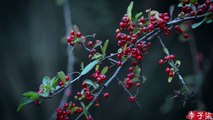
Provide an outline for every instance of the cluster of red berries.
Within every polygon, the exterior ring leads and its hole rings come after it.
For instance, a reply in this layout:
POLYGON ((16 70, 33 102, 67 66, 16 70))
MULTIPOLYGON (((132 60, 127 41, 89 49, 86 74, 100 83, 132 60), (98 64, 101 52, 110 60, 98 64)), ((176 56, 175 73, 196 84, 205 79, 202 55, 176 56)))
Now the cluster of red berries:
POLYGON ((172 69, 167 67, 165 70, 169 77, 173 77, 174 75, 174 71, 173 73, 172 69))
MULTIPOLYGON (((84 91, 85 98, 87 101, 91 101, 95 98, 94 97, 87 87, 87 85, 84 81, 82 84, 83 91, 84 91)), ((80 92, 77 92, 77 96, 80 98, 82 95, 80 92)))
POLYGON ((69 117, 72 113, 77 114, 82 112, 83 110, 83 108, 81 107, 77 107, 75 103, 69 104, 71 103, 65 103, 63 109, 61 108, 57 108, 56 111, 56 117, 57 115, 56 119, 59 120, 69 120, 69 117), (72 107, 73 108, 76 107, 75 111, 72 111, 72 107))
POLYGON ((91 77, 92 78, 96 79, 99 84, 103 82, 105 79, 106 81, 107 76, 103 74, 101 74, 100 70, 96 70, 95 73, 92 74, 91 77))
POLYGON ((69 45, 74 46, 75 42, 74 40, 77 38, 81 38, 82 34, 81 36, 81 32, 78 32, 74 33, 76 32, 72 30, 69 35, 66 39, 68 44, 71 44, 69 45))
MULTIPOLYGON (((129 73, 127 74, 127 78, 125 78, 125 86, 128 90, 129 89, 133 86, 133 81, 131 80, 135 77, 134 68, 137 64, 136 60, 135 62, 134 60, 132 63, 132 67, 131 65, 128 70, 129 70, 129 73)), ((136 83, 135 86, 138 87, 140 86, 140 83, 136 83)))
MULTIPOLYGON (((166 62, 167 61, 176 59, 174 58, 176 57, 172 54, 173 55, 165 56, 164 59, 160 59, 159 61, 159 64, 162 64, 166 62)), ((165 68, 166 74, 167 72, 169 77, 173 77, 174 75, 174 73, 171 68, 166 68, 166 70, 165 68)))
MULTIPOLYGON (((61 79, 58 83, 59 86, 63 86, 64 84, 61 79)), ((65 76, 66 81, 69 81, 70 77, 69 79, 69 76, 65 76)))
POLYGON ((70 116, 72 112, 70 111, 72 110, 68 110, 69 104, 70 103, 66 103, 65 102, 64 107, 63 109, 59 108, 56 109, 56 115, 57 115, 56 119, 59 120, 69 120, 69 114, 70 116))
POLYGON ((188 39, 189 37, 189 35, 185 33, 183 33, 183 31, 180 27, 179 25, 175 25, 175 27, 174 28, 177 33, 182 34, 183 38, 188 39))
POLYGON ((175 55, 171 54, 172 55, 165 56, 164 59, 160 59, 159 62, 159 64, 162 64, 169 60, 174 60, 175 59, 175 55))
POLYGON ((210 0, 205 0, 205 3, 201 5, 197 2, 195 2, 191 3, 190 0, 186 0, 182 2, 182 14, 187 15, 194 16, 204 14, 204 13, 209 11, 213 13, 213 5, 210 0), (193 9, 192 7, 193 6, 197 9, 193 9))

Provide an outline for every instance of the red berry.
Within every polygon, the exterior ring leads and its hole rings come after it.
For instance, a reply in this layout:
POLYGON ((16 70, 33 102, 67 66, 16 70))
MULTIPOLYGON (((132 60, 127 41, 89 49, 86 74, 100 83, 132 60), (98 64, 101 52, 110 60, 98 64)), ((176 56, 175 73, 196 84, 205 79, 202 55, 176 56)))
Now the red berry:
POLYGON ((135 85, 136 87, 140 87, 141 84, 140 83, 136 83, 135 85))
POLYGON ((120 61, 118 61, 117 64, 117 66, 122 66, 122 62, 120 61))
POLYGON ((88 41, 87 45, 90 47, 92 47, 93 43, 92 41, 88 41))
POLYGON ((120 22, 120 28, 123 29, 127 26, 126 25, 124 22, 120 22))
POLYGON ((169 77, 173 77, 174 75, 173 71, 172 73, 171 71, 169 74, 169 77))
POLYGON ((70 36, 69 35, 66 39, 69 44, 72 40, 70 36))
POLYGON ((68 110, 66 111, 68 116, 69 115, 72 113, 71 110, 68 110))
POLYGON ((170 68, 167 67, 165 71, 167 72, 165 73, 170 73, 171 72, 170 68))
POLYGON ((135 62, 134 60, 132 63, 132 66, 136 66, 137 64, 136 60, 135 62))
POLYGON ((129 99, 130 102, 134 102, 135 101, 135 97, 134 96, 130 96, 129 99))
POLYGON ((65 103, 64 106, 64 108, 68 108, 69 104, 70 103, 65 103))
POLYGON ((77 92, 77 96, 80 98, 82 96, 81 92, 77 92))
POLYGON ((80 38, 81 36, 81 32, 77 32, 76 35, 77 38, 80 38))
POLYGON ((97 103, 96 102, 95 107, 100 107, 100 105, 101 104, 97 103))
POLYGON ((169 56, 165 56, 164 59, 165 60, 169 60, 171 58, 169 56))
POLYGON ((104 94, 104 98, 108 98, 110 94, 107 92, 105 93, 104 94))
POLYGON ((183 37, 186 39, 190 38, 189 37, 189 35, 185 33, 184 35, 183 33, 183 37))
POLYGON ((86 116, 86 120, 92 120, 92 118, 89 114, 89 116, 86 116))
POLYGON ((133 72, 134 68, 133 67, 129 67, 129 71, 132 72, 133 72))
POLYGON ((130 20, 128 17, 129 16, 125 16, 122 18, 122 22, 128 23, 130 20))
POLYGON ((61 81, 59 81, 58 85, 61 86, 63 85, 63 82, 61 81))
POLYGON ((173 60, 175 59, 175 56, 173 54, 168 57, 173 60))
POLYGON ((80 113, 83 111, 82 107, 78 107, 77 112, 80 113))
POLYGON ((106 75, 100 75, 100 77, 102 80, 106 80, 106 75))
POLYGON ((75 32, 72 30, 70 33, 70 35, 75 35, 75 32))
POLYGON ((142 17, 141 19, 140 17, 140 22, 143 23, 145 23, 145 19, 142 17))
POLYGON ((84 81, 82 84, 83 89, 84 88, 88 87, 87 86, 87 85, 84 81))
POLYGON ((161 64, 165 63, 164 62, 163 58, 162 60, 161 58, 158 63, 161 64))
POLYGON ((68 81, 70 79, 69 76, 65 76, 66 81, 68 81))
POLYGON ((71 41, 69 44, 72 46, 74 46, 74 41, 71 41))

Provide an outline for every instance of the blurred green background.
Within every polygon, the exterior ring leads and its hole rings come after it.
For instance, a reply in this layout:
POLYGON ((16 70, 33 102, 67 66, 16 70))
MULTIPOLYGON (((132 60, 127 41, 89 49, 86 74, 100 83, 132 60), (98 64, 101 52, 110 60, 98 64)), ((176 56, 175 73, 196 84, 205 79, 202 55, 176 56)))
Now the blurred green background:
MULTIPOLYGON (((1 120, 39 120, 45 120, 49 118, 58 104, 60 99, 61 94, 52 99, 46 101, 38 107, 32 104, 24 108, 21 112, 17 113, 16 109, 22 93, 31 90, 37 90, 43 76, 54 76, 57 71, 66 71, 67 57, 66 52, 67 46, 60 41, 66 34, 62 7, 56 5, 56 0, 6 0, 0 2, 0 83, 0 108, 1 120)), ((171 53, 174 53, 182 62, 180 69, 182 75, 186 77, 191 90, 195 92, 195 100, 182 108, 182 103, 175 101, 169 99, 173 93, 173 89, 179 89, 181 85, 177 78, 169 85, 167 81, 167 76, 164 71, 165 67, 158 65, 158 60, 164 56, 164 54, 158 41, 154 40, 153 45, 143 61, 143 72, 147 79, 141 88, 138 98, 143 107, 139 109, 136 104, 132 104, 128 102, 128 96, 118 84, 115 80, 108 89, 111 95, 109 99, 100 101, 101 108, 93 108, 91 112, 95 120, 184 120, 186 115, 189 110, 198 109, 213 112, 212 88, 213 84, 212 79, 213 39, 212 40, 213 29, 212 24, 207 25, 203 24, 202 26, 192 31, 190 30, 187 32, 192 36, 189 41, 184 42, 180 40, 178 36, 173 30, 169 37, 163 37, 171 53), (197 53, 191 56, 192 45, 196 46, 197 53), (198 69, 194 66, 197 62, 198 69)), ((97 39, 103 40, 110 39, 110 48, 109 52, 113 52, 117 50, 117 45, 114 39, 116 29, 122 16, 126 13, 126 9, 131 0, 69 0, 71 11, 72 23, 78 26, 83 35, 97 33, 97 39)), ((167 12, 172 4, 178 5, 178 0, 174 1, 140 0, 135 0, 134 8, 134 12, 145 11, 148 7, 163 12, 167 12)), ((86 60, 87 55, 83 49, 79 49, 74 52, 75 58, 74 70, 79 71, 80 62, 86 60)), ((74 91, 80 86, 76 84, 73 87, 74 91)), ((127 73, 121 73, 121 76, 125 76, 127 73)))

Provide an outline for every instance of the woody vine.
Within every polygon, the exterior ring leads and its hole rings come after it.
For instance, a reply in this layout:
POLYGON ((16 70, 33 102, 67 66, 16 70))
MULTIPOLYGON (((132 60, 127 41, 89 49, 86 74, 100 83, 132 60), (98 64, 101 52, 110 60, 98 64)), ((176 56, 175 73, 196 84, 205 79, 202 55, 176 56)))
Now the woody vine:
POLYGON ((67 74, 61 71, 51 78, 47 76, 43 78, 42 83, 39 87, 39 91, 31 91, 23 93, 23 98, 20 102, 17 111, 19 111, 26 105, 30 103, 41 104, 43 100, 52 98, 60 93, 71 85, 76 82, 82 83, 82 90, 73 94, 75 95, 72 101, 67 101, 62 108, 57 108, 56 111, 57 112, 56 117, 57 120, 67 120, 74 115, 76 120, 80 119, 84 115, 86 120, 93 120, 92 116, 89 111, 92 106, 99 107, 99 98, 101 97, 108 98, 111 94, 105 90, 111 83, 113 81, 117 81, 123 87, 124 91, 128 93, 129 97, 127 99, 131 102, 136 104, 141 108, 141 103, 137 99, 138 92, 141 86, 144 82, 140 64, 143 62, 143 58, 148 54, 148 50, 152 48, 152 42, 158 42, 162 47, 162 51, 166 55, 158 61, 160 65, 166 64, 165 72, 168 74, 168 82, 170 83, 174 79, 178 79, 183 87, 176 91, 173 98, 180 98, 185 105, 192 94, 179 70, 181 63, 175 56, 176 55, 170 53, 165 44, 161 36, 162 34, 168 36, 173 29, 184 38, 187 39, 191 36, 185 33, 179 25, 183 22, 189 20, 194 20, 198 21, 191 26, 193 29, 200 26, 205 22, 208 24, 212 22, 213 18, 213 5, 212 0, 199 1, 195 0, 181 0, 178 6, 181 10, 181 11, 176 18, 172 18, 172 12, 168 13, 161 13, 155 10, 149 9, 143 14, 140 12, 133 16, 132 14, 133 2, 131 2, 127 9, 127 13, 122 18, 116 33, 115 39, 118 44, 118 50, 113 53, 106 52, 109 48, 108 44, 111 40, 99 41, 101 40, 96 40, 94 35, 82 35, 78 29, 73 29, 67 37, 66 39, 68 44, 74 47, 80 45, 87 52, 90 63, 86 65, 82 64, 80 72, 74 72, 67 74), (127 65, 128 71, 126 78, 119 78, 118 74, 122 72, 121 70, 126 68, 127 65), (108 76, 108 71, 113 68, 115 68, 114 74, 112 76, 108 76), (105 62, 110 63, 106 66, 102 66, 105 62), (70 79, 75 73, 77 77, 70 79), (153 41, 155 37, 159 41, 153 41), (130 90, 135 87, 136 91, 130 90), (83 76, 88 78, 86 79, 82 79, 83 76))

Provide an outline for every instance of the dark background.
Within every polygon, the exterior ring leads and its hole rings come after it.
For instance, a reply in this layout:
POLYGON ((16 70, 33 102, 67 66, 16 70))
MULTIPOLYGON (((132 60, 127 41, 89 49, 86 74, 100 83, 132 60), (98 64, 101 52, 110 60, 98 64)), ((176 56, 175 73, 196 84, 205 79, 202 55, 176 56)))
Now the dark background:
MULTIPOLYGON (((48 100, 38 107, 32 104, 26 107, 21 111, 17 113, 16 110, 22 93, 31 90, 37 90, 43 76, 54 76, 57 71, 66 71, 67 56, 66 55, 66 44, 63 44, 61 39, 66 35, 62 6, 57 6, 55 0, 6 0, 0 2, 0 92, 0 109, 1 119, 6 120, 13 120, 17 119, 28 120, 48 119, 58 104, 60 99, 60 95, 50 100, 48 100)), ((92 109, 91 113, 95 120, 142 120, 155 120, 159 119, 166 120, 183 120, 189 110, 198 109, 213 112, 213 102, 212 97, 213 89, 211 88, 213 84, 212 79, 212 59, 213 55, 212 49, 213 41, 212 37, 213 31, 212 24, 203 24, 202 26, 192 31, 188 32, 196 45, 199 55, 193 56, 191 53, 190 40, 186 42, 181 42, 178 35, 173 31, 170 36, 164 39, 165 42, 171 52, 175 54, 177 58, 181 60, 182 64, 180 68, 182 74, 187 80, 187 76, 195 76, 188 80, 191 90, 195 92, 196 99, 184 107, 182 107, 182 103, 168 99, 172 94, 174 89, 179 89, 181 85, 177 78, 169 85, 167 81, 167 76, 164 71, 165 67, 158 65, 158 60, 164 56, 159 42, 154 39, 153 45, 143 62, 143 72, 148 80, 143 84, 138 97, 138 101, 142 104, 141 110, 134 104, 128 103, 128 96, 115 81, 108 89, 111 95, 109 99, 101 101, 101 107, 92 109), (199 71, 194 70, 193 66, 193 62, 197 57, 201 58, 199 65, 199 71), (201 79, 194 75, 202 75, 201 79)), ((117 45, 114 39, 116 29, 121 18, 125 13, 130 0, 70 0, 72 23, 78 26, 83 35, 97 33, 97 39, 103 40, 110 39, 110 43, 111 53, 117 49, 117 45)), ((168 11, 170 5, 176 4, 177 6, 178 1, 158 0, 136 0, 134 6, 134 14, 138 11, 145 11, 148 7, 162 12, 168 11)), ((86 55, 84 50, 79 49, 78 51, 75 51, 75 71, 79 71, 80 61, 86 61, 86 55)), ((79 85, 74 85, 72 89, 79 88, 79 85)), ((127 74, 121 72, 121 76, 127 74)))

